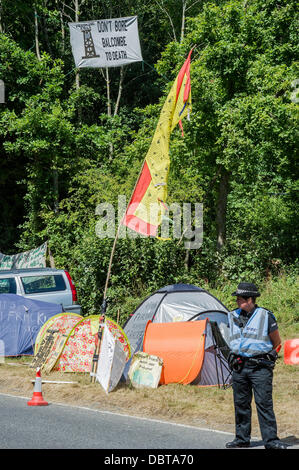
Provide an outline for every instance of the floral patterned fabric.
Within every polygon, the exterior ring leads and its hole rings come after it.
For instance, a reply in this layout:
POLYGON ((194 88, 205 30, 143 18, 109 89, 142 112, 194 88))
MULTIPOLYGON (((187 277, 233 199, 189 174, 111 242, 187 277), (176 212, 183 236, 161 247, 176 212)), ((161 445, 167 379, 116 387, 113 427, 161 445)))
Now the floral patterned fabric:
POLYGON ((36 338, 35 344, 34 355, 36 356, 43 338, 48 329, 58 330, 62 334, 67 335, 71 332, 74 327, 83 317, 79 314, 65 313, 55 315, 48 320, 40 329, 36 338))
MULTIPOLYGON (((94 355, 100 316, 90 316, 77 323, 70 334, 68 339, 57 363, 55 369, 64 372, 91 372, 93 356, 94 355)), ((111 319, 106 317, 105 320, 112 334, 121 344, 128 360, 130 357, 130 346, 127 337, 119 325, 111 319)))

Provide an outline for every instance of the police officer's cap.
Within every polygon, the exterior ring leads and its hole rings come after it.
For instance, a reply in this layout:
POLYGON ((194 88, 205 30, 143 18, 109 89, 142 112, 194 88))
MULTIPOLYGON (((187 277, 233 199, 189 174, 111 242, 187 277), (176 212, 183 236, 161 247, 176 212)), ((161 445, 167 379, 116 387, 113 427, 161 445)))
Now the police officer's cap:
POLYGON ((242 282, 238 284, 238 286, 236 291, 232 293, 233 296, 252 297, 258 297, 261 295, 260 294, 256 285, 252 283, 242 282))

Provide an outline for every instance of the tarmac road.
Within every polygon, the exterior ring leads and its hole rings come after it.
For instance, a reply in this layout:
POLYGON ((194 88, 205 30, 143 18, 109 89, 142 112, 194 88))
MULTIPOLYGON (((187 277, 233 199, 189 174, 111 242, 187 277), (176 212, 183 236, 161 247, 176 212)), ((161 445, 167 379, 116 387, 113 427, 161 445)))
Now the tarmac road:
MULTIPOLYGON (((188 454, 187 449, 225 449, 225 443, 233 438, 233 434, 155 420, 146 419, 86 408, 51 403, 47 406, 27 406, 29 398, 0 394, 0 449, 92 449, 121 450, 151 449, 160 450, 162 454, 164 449, 185 450, 179 454, 188 454)), ((252 448, 263 449, 261 441, 252 442, 252 448)), ((111 455, 118 455, 107 452, 99 454, 104 458, 112 458, 111 455)), ((192 450, 189 458, 192 459, 192 450)))
POLYGON ((27 406, 28 398, 11 396, 0 394, 0 449, 7 449, 223 449, 226 442, 232 438, 231 434, 200 429, 190 426, 178 425, 167 422, 132 417, 114 413, 51 403, 47 406, 27 406))

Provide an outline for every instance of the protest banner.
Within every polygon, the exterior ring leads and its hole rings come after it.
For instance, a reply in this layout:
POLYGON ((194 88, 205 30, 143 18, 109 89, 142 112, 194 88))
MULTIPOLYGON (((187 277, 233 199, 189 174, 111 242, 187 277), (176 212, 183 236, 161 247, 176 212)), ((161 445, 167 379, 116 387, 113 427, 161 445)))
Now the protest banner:
POLYGON ((138 23, 137 16, 132 17, 116 18, 73 23, 69 23, 71 47, 76 67, 81 68, 88 67, 95 68, 118 67, 143 60, 141 52, 138 29, 138 23))

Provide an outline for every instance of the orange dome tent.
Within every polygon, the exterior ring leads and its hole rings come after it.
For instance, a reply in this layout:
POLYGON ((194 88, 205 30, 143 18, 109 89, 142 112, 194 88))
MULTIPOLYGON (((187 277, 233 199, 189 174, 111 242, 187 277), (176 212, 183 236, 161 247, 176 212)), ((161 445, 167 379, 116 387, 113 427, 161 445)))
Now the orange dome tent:
POLYGON ((160 357, 163 361, 162 374, 161 372, 160 384, 178 383, 187 384, 195 384, 203 386, 214 385, 225 385, 230 383, 230 372, 223 357, 220 357, 215 346, 212 329, 208 319, 193 322, 153 323, 149 321, 146 327, 143 342, 143 351, 151 355, 160 357))

